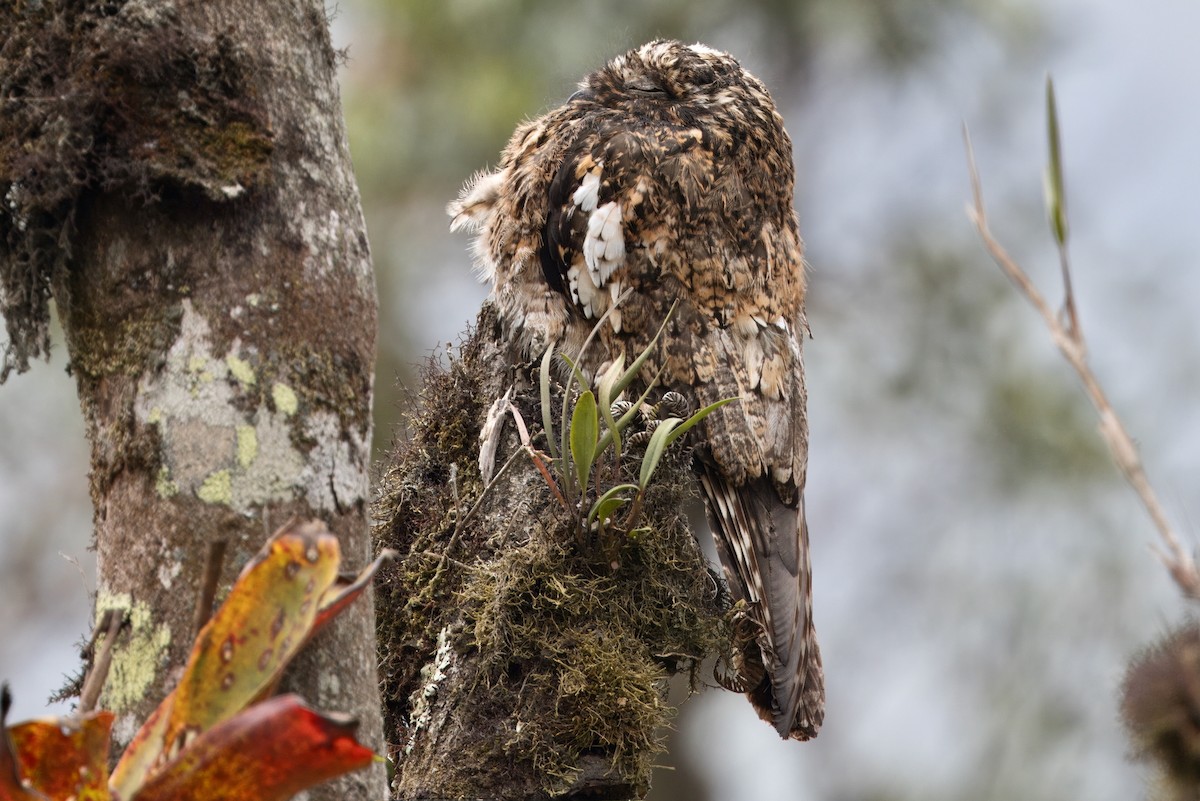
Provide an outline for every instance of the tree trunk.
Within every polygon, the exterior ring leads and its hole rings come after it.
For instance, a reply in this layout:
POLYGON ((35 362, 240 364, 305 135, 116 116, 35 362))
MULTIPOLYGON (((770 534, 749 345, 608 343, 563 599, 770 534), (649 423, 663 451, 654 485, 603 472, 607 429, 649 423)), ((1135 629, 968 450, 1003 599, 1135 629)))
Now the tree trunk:
MULTIPOLYGON (((44 347, 45 302, 51 288, 61 314, 92 451, 91 475, 99 572, 96 613, 125 609, 131 630, 117 641, 102 704, 118 714, 113 736, 122 746, 175 683, 195 633, 193 616, 211 544, 226 545, 220 588, 225 588, 270 532, 293 515, 322 518, 340 539, 346 569, 361 568, 370 555, 366 518, 376 311, 370 256, 342 120, 327 22, 320 2, 121 0, 8 4, 0 16, 8 41, 0 52, 0 73, 8 119, 0 123, 0 176, 9 202, 0 221, 3 307, 12 344, 4 366, 21 368, 44 347)), ((285 683, 322 709, 349 713, 361 720, 360 740, 382 747, 371 601, 350 609, 300 657, 285 683)), ((385 793, 381 767, 310 791, 309 799, 380 799, 385 793)))
MULTIPOLYGON (((648 790, 652 763, 671 713, 665 698, 668 676, 681 671, 695 672, 701 660, 728 641, 721 614, 723 594, 690 529, 682 507, 696 492, 686 449, 667 450, 636 523, 602 532, 585 530, 550 490, 550 480, 562 485, 556 464, 543 476, 523 449, 512 413, 495 400, 509 396, 538 448, 548 450, 542 429, 537 371, 510 348, 491 304, 484 305, 476 329, 446 367, 429 366, 408 440, 399 444, 383 479, 376 512, 378 540, 402 554, 379 578, 378 608, 387 740, 397 767, 394 794, 403 799, 622 799, 640 797, 648 790), (480 471, 480 431, 498 431, 494 476, 486 480, 480 471)), ((595 469, 603 487, 636 479, 643 447, 628 442, 620 465, 606 452, 595 469)), ((551 405, 557 422, 562 394, 556 387, 551 405)), ((598 489, 583 502, 585 514, 598 489)))

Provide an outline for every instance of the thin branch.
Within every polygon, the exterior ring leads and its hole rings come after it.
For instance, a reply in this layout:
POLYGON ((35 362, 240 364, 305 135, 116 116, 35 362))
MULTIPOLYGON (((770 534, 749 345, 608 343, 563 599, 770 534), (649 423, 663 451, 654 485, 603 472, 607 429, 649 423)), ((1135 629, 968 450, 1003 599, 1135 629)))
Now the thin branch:
POLYGON ((112 649, 125 617, 123 610, 109 609, 103 613, 93 635, 93 644, 102 632, 104 636, 80 694, 79 713, 85 714, 95 708, 104 685, 111 665, 112 649))
MULTIPOLYGON (((467 522, 471 520, 479 510, 488 495, 523 451, 518 450, 513 453, 497 471, 492 479, 482 490, 479 497, 469 511, 457 521, 453 536, 455 542, 467 522)), ((449 552, 449 546, 446 551, 449 552)))
MULTIPOLYGON (((436 586, 447 566, 453 564, 461 569, 465 567, 464 563, 455 560, 450 556, 457 546, 465 526, 476 514, 491 491, 495 487, 511 466, 524 451, 524 449, 518 449, 508 458, 482 490, 474 505, 465 515, 458 517, 450 539, 441 555, 434 575, 430 582, 430 586, 436 586)), ((458 511, 458 494, 455 494, 456 516, 458 511)), ((428 552, 421 552, 428 556, 428 552)))
POLYGON ((439 562, 439 567, 448 564, 452 565, 461 571, 468 571, 472 569, 470 565, 455 559, 448 557, 445 552, 440 554, 429 551, 418 551, 413 554, 430 560, 439 562))
POLYGON ((210 543, 198 593, 193 618, 193 637, 198 636, 200 631, 208 621, 212 613, 226 548, 226 543, 223 539, 210 543))
POLYGON ((1157 495, 1147 478, 1137 447, 1107 397, 1087 361, 1085 341, 1078 323, 1071 283, 1065 239, 1059 241, 1060 260, 1065 290, 1064 313, 1061 317, 1053 311, 1027 274, 994 237, 988 225, 978 170, 968 131, 964 124, 964 137, 974 203, 968 207, 967 214, 976 227, 986 249, 1003 272, 1042 317, 1056 345, 1079 377, 1089 398, 1100 418, 1099 429, 1119 470, 1138 495, 1159 533, 1163 548, 1154 550, 1186 597, 1200 601, 1200 577, 1191 554, 1185 549, 1171 524, 1157 495))
POLYGON ((1066 321, 1065 328, 1081 349, 1086 355, 1086 344, 1080 326, 1072 285, 1067 245, 1063 242, 1058 244, 1061 274, 1064 290, 1063 312, 1062 316, 1066 321))

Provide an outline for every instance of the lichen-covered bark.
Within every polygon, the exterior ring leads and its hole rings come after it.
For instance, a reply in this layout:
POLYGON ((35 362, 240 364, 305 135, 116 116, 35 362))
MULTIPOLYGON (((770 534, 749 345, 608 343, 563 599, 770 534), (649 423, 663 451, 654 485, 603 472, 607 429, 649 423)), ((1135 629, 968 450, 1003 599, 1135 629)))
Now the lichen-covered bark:
MULTIPOLYGON (((376 307, 369 251, 345 138, 326 21, 319 0, 282 2, 134 0, 100 3, 48 2, 13 5, 2 11, 9 41, 0 52, 0 87, 21 119, 0 126, 0 182, 7 188, 0 262, 5 310, 30 326, 13 339, 36 355, 39 294, 50 288, 59 307, 92 449, 91 476, 99 570, 96 616, 113 607, 128 611, 129 628, 116 642, 110 679, 100 702, 116 712, 115 738, 121 745, 174 684, 194 633, 191 619, 210 542, 227 543, 221 587, 228 583, 271 531, 292 515, 323 518, 340 540, 346 569, 360 569, 370 556, 366 517, 376 307), (68 170, 53 192, 44 184, 45 165, 55 163, 53 132, 68 170)), ((372 614, 370 601, 349 611, 300 658, 287 683, 320 707, 357 716, 365 744, 381 746, 372 614)), ((385 790, 379 767, 310 792, 311 799, 381 798, 385 790)), ((20 354, 9 354, 8 366, 21 368, 20 354)))
MULTIPOLYGON (((542 423, 533 368, 507 346, 492 306, 484 305, 476 328, 446 369, 430 366, 407 440, 399 444, 385 472, 376 511, 378 540, 402 555, 380 574, 378 604, 386 735, 397 769, 393 791, 403 799, 625 799, 643 796, 670 711, 665 699, 667 678, 680 671, 692 671, 725 640, 720 583, 709 570, 681 509, 695 488, 686 448, 669 450, 647 495, 643 514, 633 530, 583 533, 520 447, 516 426, 507 414, 496 458, 497 470, 515 458, 486 488, 478 466, 479 436, 493 401, 508 391, 535 438, 542 423)), ((601 482, 629 481, 640 463, 640 450, 631 445, 619 467, 606 453, 601 482)))

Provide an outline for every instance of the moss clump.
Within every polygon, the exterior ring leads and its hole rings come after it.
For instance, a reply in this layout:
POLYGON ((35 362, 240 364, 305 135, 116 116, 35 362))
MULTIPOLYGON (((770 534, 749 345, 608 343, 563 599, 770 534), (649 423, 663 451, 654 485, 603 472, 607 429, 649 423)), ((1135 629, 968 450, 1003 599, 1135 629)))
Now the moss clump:
MULTIPOLYGON (((716 585, 679 509, 684 499, 679 483, 662 483, 651 496, 645 519, 655 526, 635 539, 619 532, 618 567, 612 570, 607 554, 613 552, 561 539, 572 523, 565 514, 553 514, 549 522, 534 529, 524 545, 508 550, 475 573, 459 592, 465 618, 473 622, 472 643, 482 653, 488 692, 504 699, 523 726, 511 731, 503 747, 513 757, 527 757, 547 780, 545 788, 550 795, 564 794, 577 782, 586 755, 600 755, 622 775, 648 777, 653 756, 663 749, 659 736, 673 712, 664 702, 667 678, 680 670, 694 671, 704 657, 717 651, 722 642, 716 585)), ((681 477, 677 471, 666 482, 677 482, 681 477)))
POLYGON ((472 482, 472 494, 478 494, 478 471, 468 458, 479 432, 481 382, 479 348, 469 347, 445 370, 432 361, 425 367, 420 406, 407 416, 407 439, 398 444, 378 482, 379 492, 374 507, 376 545, 396 550, 402 558, 383 568, 376 582, 380 657, 385 711, 385 729, 396 746, 408 724, 410 709, 409 695, 421 684, 421 670, 435 650, 438 635, 448 622, 454 587, 465 579, 463 572, 440 560, 450 541, 462 501, 454 498, 455 485, 461 494, 464 483, 472 482), (450 483, 451 465, 454 465, 455 483, 450 483))
MULTIPOLYGON (((652 757, 662 749, 661 733, 673 714, 665 700, 667 678, 683 670, 692 672, 727 641, 719 582, 709 569, 681 510, 694 489, 689 456, 681 447, 669 451, 647 493, 638 533, 606 532, 604 541, 579 535, 576 516, 563 509, 510 434, 502 444, 498 464, 518 451, 515 463, 485 492, 477 469, 478 434, 490 400, 516 381, 515 403, 525 421, 541 420, 523 369, 504 376, 511 359, 497 357, 485 307, 479 330, 446 369, 429 367, 421 393, 423 404, 410 418, 410 436, 394 453, 375 512, 379 544, 399 550, 403 556, 382 580, 378 596, 386 730, 401 773, 397 788, 448 797, 630 797, 647 789, 652 757), (457 774, 420 750, 427 742, 457 750, 452 760, 471 769, 457 774), (433 786, 404 784, 406 762, 433 786), (453 645, 454 659, 437 656, 439 638, 453 645), (429 666, 436 660, 441 681, 431 683, 429 666), (422 721, 414 722, 414 699, 420 699, 422 721), (437 705, 455 710, 439 723, 437 705)), ((636 472, 638 457, 634 453, 623 469, 636 472)))
POLYGON ((1132 661, 1122 687, 1121 713, 1137 759, 1156 765, 1161 774, 1163 797, 1167 799, 1195 799, 1200 793, 1200 647, 1200 624, 1190 619, 1132 661))
POLYGON ((265 176, 274 139, 249 77, 255 73, 249 57, 225 37, 208 35, 167 7, 117 1, 86 4, 57 0, 0 4, 0 118, 0 276, 0 312, 5 318, 9 342, 0 365, 0 381, 48 350, 48 302, 52 277, 68 263, 80 202, 91 190, 118 190, 148 199, 167 193, 192 192, 219 204, 244 194, 265 176))

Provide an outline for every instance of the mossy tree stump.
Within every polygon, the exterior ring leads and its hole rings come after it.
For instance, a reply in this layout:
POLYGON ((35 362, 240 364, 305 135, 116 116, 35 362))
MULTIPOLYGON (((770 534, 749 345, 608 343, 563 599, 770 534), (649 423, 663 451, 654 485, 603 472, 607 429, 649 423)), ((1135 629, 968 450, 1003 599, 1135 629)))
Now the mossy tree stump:
MULTIPOLYGON (((662 730, 672 713, 665 699, 670 675, 692 671, 722 643, 724 594, 696 541, 682 507, 695 488, 687 449, 678 446, 667 453, 647 494, 642 515, 634 532, 584 533, 522 448, 513 418, 506 414, 491 483, 485 486, 479 467, 480 435, 494 400, 511 390, 512 402, 543 451, 536 367, 511 350, 492 305, 485 304, 474 330, 446 367, 430 366, 405 440, 398 445, 385 472, 376 511, 378 544, 402 554, 379 580, 378 613, 385 705, 385 727, 397 768, 392 792, 403 799, 635 798, 648 790, 652 757, 662 750, 662 730)), ((641 453, 631 448, 620 466, 607 465, 615 484, 636 474, 641 453)))

